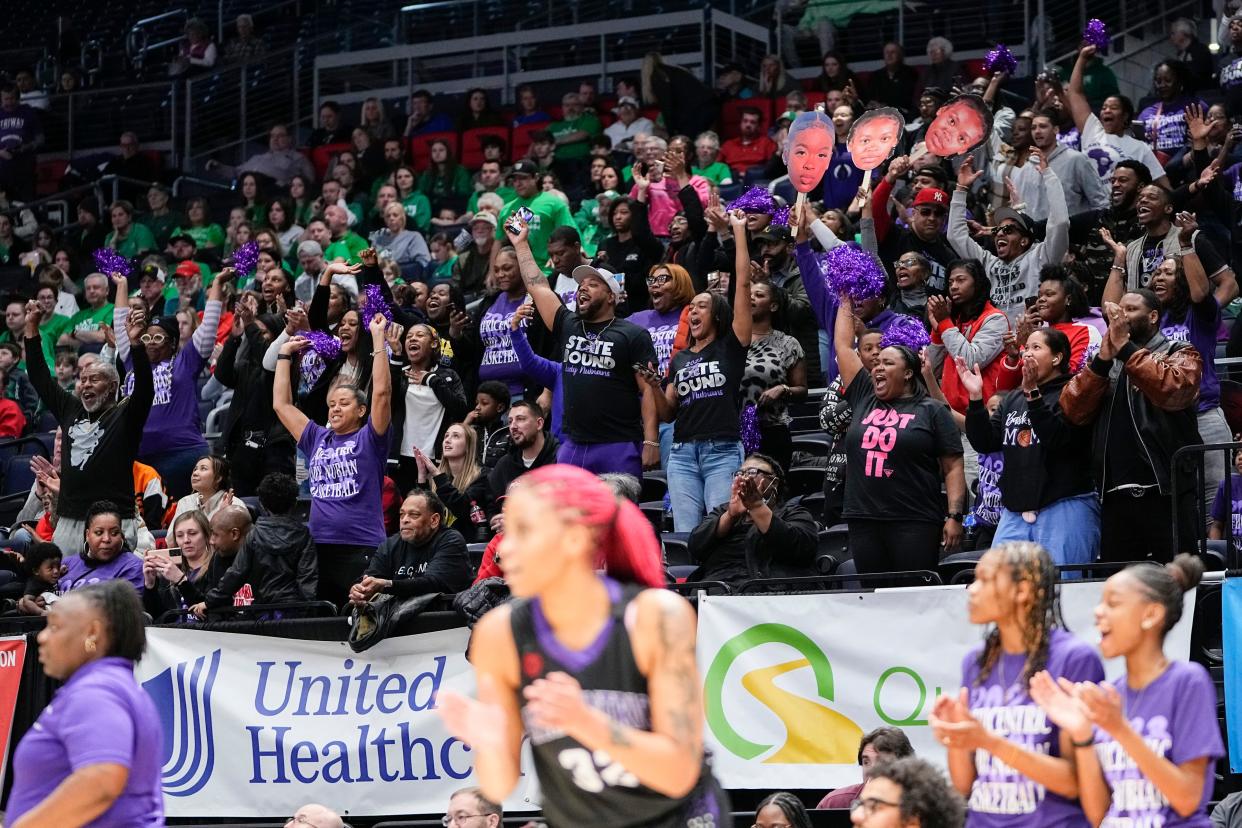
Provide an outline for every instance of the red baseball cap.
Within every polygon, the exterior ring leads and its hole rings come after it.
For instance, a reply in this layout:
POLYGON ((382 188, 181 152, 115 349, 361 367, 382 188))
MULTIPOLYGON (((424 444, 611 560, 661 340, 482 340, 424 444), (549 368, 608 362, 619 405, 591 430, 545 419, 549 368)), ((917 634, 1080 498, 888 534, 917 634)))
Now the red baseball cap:
POLYGON ((949 198, 945 191, 937 188, 926 187, 919 191, 913 202, 913 206, 916 207, 927 205, 943 210, 947 210, 949 205, 949 198))

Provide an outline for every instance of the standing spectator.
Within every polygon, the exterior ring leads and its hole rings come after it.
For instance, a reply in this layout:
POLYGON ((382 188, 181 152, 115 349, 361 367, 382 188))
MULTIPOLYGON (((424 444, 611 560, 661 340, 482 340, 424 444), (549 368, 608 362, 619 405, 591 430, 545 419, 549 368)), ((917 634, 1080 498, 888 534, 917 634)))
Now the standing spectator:
POLYGON ((966 434, 977 453, 1002 452, 1004 465, 1000 480, 1001 501, 1004 507, 992 545, 1013 541, 1031 541, 1050 551, 1056 565, 1091 563, 1095 559, 1099 543, 1099 503, 1095 495, 1089 467, 1082 460, 1091 453, 1091 428, 1069 422, 1061 411, 1058 400, 1071 375, 1071 352, 1068 338, 1055 328, 1040 328, 1031 334, 1022 355, 1022 387, 1006 394, 998 411, 989 417, 984 405, 984 380, 978 369, 959 356, 944 371, 957 373, 971 400, 966 413, 966 434))
POLYGON ((207 610, 233 606, 235 592, 247 585, 251 587, 255 604, 283 604, 315 600, 319 588, 318 551, 306 522, 292 515, 298 500, 298 485, 292 476, 273 472, 262 479, 256 488, 261 512, 220 581, 207 591, 202 601, 191 608, 198 619, 206 618, 207 610))
POLYGON ((476 431, 478 458, 483 466, 490 471, 502 455, 508 451, 510 440, 507 417, 511 396, 505 384, 494 381, 480 383, 475 395, 475 406, 462 422, 476 431))
MULTIPOLYGON (((522 370, 512 346, 510 327, 510 319, 519 306, 526 301, 527 291, 520 273, 516 251, 507 247, 499 250, 495 256, 492 278, 496 293, 484 298, 476 311, 475 323, 482 345, 482 356, 478 377, 481 383, 496 381, 504 384, 515 399, 524 395, 529 379, 522 370)), ((541 327, 537 332, 542 343, 543 336, 541 327)))
POLYGON ((881 260, 896 269, 891 263, 898 261, 905 253, 915 253, 925 258, 930 266, 927 283, 930 290, 942 293, 947 288, 948 270, 950 263, 959 258, 947 241, 944 234, 950 199, 934 178, 923 174, 930 171, 921 169, 915 172, 916 181, 923 178, 927 186, 917 186, 905 227, 895 224, 887 206, 893 187, 900 175, 910 169, 909 159, 902 157, 894 159, 884 177, 875 184, 872 198, 875 233, 880 245, 881 260))
POLYGON ((615 199, 609 206, 609 221, 614 233, 604 242, 601 259, 619 274, 624 274, 624 284, 627 296, 627 304, 632 310, 644 309, 649 306, 649 297, 646 290, 645 277, 651 267, 663 258, 664 248, 651 231, 647 205, 644 201, 624 197, 615 199))
POLYGON ((441 357, 442 343, 435 329, 430 324, 412 324, 402 337, 402 326, 395 325, 390 333, 389 346, 392 350, 392 420, 393 430, 398 439, 397 454, 399 469, 395 476, 402 491, 409 491, 416 482, 418 470, 416 462, 417 455, 434 456, 450 424, 460 422, 467 413, 467 403, 461 379, 455 371, 443 364, 441 357))
POLYGON ((434 493, 426 490, 417 490, 408 494, 401 506, 398 533, 385 539, 374 552, 360 581, 351 587, 348 600, 354 605, 365 604, 377 595, 388 594, 400 600, 432 593, 456 593, 470 586, 472 575, 465 540, 459 532, 445 524, 446 514, 444 505, 434 493))
POLYGON ((524 159, 515 164, 511 173, 512 183, 517 196, 506 204, 499 218, 499 226, 496 231, 496 240, 505 241, 503 225, 518 209, 525 207, 535 214, 529 225, 530 229, 529 242, 534 258, 546 274, 551 271, 547 248, 548 238, 555 229, 562 226, 574 226, 573 218, 566 203, 552 195, 539 190, 538 179, 539 170, 534 162, 524 159))
POLYGON ((664 125, 670 135, 696 135, 712 126, 717 117, 717 105, 711 89, 707 86, 693 73, 682 67, 666 63, 658 52, 648 52, 643 59, 641 71, 642 99, 646 105, 656 107, 661 111, 664 125))
POLYGON ((883 67, 872 72, 864 90, 870 105, 890 106, 898 109, 907 119, 911 118, 915 91, 919 77, 917 71, 904 62, 905 54, 904 49, 898 42, 887 42, 883 48, 883 67))
POLYGON ((1191 94, 1187 86, 1186 65, 1177 60, 1164 60, 1156 65, 1153 76, 1153 90, 1157 100, 1139 113, 1138 120, 1144 124, 1146 142, 1155 150, 1171 154, 1190 144, 1185 118, 1186 106, 1193 103, 1206 110, 1207 106, 1201 99, 1191 94))
POLYGON ((1143 187, 1151 183, 1150 171, 1138 161, 1122 160, 1114 166, 1109 184, 1110 204, 1106 210, 1093 211, 1071 217, 1070 241, 1079 250, 1075 260, 1082 266, 1081 272, 1091 305, 1098 305, 1108 278, 1112 271, 1108 269, 1113 261, 1113 247, 1103 240, 1106 231, 1114 241, 1125 244, 1143 235, 1143 227, 1138 221, 1136 207, 1138 196, 1143 187))
POLYGON ((882 348, 874 368, 866 373, 859 354, 854 351, 855 326, 852 302, 843 297, 835 321, 835 348, 845 400, 850 404, 854 415, 844 441, 847 458, 843 515, 849 525, 849 549, 860 573, 936 569, 942 544, 946 552, 956 551, 962 539, 966 492, 961 437, 948 406, 930 397, 921 380, 921 359, 904 345, 882 348))
MULTIPOLYGON (((1031 117, 1031 136, 1033 144, 1048 167, 1054 171, 1060 184, 1069 215, 1074 215, 1091 210, 1100 210, 1108 207, 1108 195, 1097 165, 1084 154, 1058 143, 1056 126, 1051 115, 1040 110, 1031 117)), ((1009 178, 1024 202, 1026 214, 1036 221, 1043 221, 1049 218, 1050 206, 1046 198, 1040 165, 1028 162, 1024 166, 1012 168, 1009 178)))
POLYGON ((639 164, 633 169, 634 187, 629 194, 631 198, 647 203, 648 220, 653 234, 661 239, 667 239, 671 232, 670 225, 674 217, 685 209, 682 193, 686 188, 690 188, 685 197, 697 199, 700 211, 706 206, 711 190, 711 184, 704 178, 692 175, 686 167, 684 153, 679 150, 668 150, 662 139, 652 137, 647 144, 659 148, 659 159, 648 164, 639 164))
POLYGON ((199 18, 191 18, 184 26, 185 41, 180 44, 178 56, 170 65, 169 74, 173 76, 183 76, 195 70, 206 70, 214 67, 218 59, 218 49, 211 37, 209 27, 199 18))
POLYGON ((308 144, 311 149, 327 145, 348 143, 353 129, 341 120, 341 108, 339 104, 331 100, 323 102, 320 106, 318 114, 319 124, 311 133, 308 144))
POLYGON ((1025 300, 1038 294, 1038 274, 1043 266, 1060 263, 1068 248, 1069 217, 1061 184, 1056 174, 1038 154, 1033 152, 1029 162, 1039 166, 1049 210, 1044 242, 1035 242, 1033 226, 1028 217, 1009 209, 996 212, 995 254, 985 250, 971 238, 966 222, 966 194, 983 173, 974 171, 972 158, 968 156, 959 168, 957 186, 951 201, 947 235, 950 244, 962 258, 981 260, 992 286, 991 301, 1013 321, 1025 312, 1025 300))
POLYGON ((556 140, 556 156, 558 160, 572 162, 579 167, 588 156, 591 138, 602 134, 602 125, 594 113, 583 112, 581 100, 577 93, 571 92, 564 95, 562 99, 562 118, 553 122, 548 129, 556 140))
POLYGON ((786 469, 790 464, 793 448, 789 425, 792 419, 788 411, 789 403, 805 399, 808 391, 803 347, 796 338, 786 333, 787 294, 783 289, 769 282, 759 282, 751 285, 750 310, 752 317, 752 339, 748 350, 740 390, 744 404, 756 405, 761 451, 786 469))
MULTIPOLYGON (((1135 116, 1134 106, 1128 98, 1117 93, 1104 98, 1098 117, 1092 110, 1084 84, 1085 68, 1096 55, 1095 46, 1084 46, 1079 53, 1065 91, 1064 99, 1080 135, 1082 153, 1093 163, 1100 178, 1106 181, 1110 179, 1119 162, 1127 160, 1139 162, 1148 170, 1150 179, 1167 187, 1168 181, 1162 165, 1155 155, 1150 144, 1133 137, 1129 132, 1135 116)), ((1079 212, 1071 209, 1071 216, 1079 212)))
POLYGON ((778 147, 762 130, 762 113, 758 108, 749 106, 739 109, 739 136, 726 141, 720 146, 719 160, 730 167, 734 175, 740 178, 748 171, 756 167, 763 167, 778 152, 778 147))
POLYGON ((1086 370, 1078 372, 1062 392, 1059 402, 1066 419, 1076 425, 1094 423, 1094 439, 1091 463, 1095 482, 1102 495, 1101 522, 1101 560, 1132 560, 1136 550, 1149 550, 1148 555, 1157 560, 1169 560, 1174 549, 1191 549, 1196 532, 1194 525, 1194 489, 1189 464, 1173 471, 1187 480, 1178 488, 1182 499, 1175 503, 1173 499, 1172 457, 1181 446, 1200 443, 1195 420, 1203 358, 1190 343, 1170 341, 1158 329, 1160 301, 1152 291, 1142 288, 1123 294, 1120 305, 1107 302, 1104 309, 1109 328, 1098 353, 1086 370), (1172 510, 1178 509, 1179 538, 1172 537, 1172 510))
MULTIPOLYGON (((1089 323, 1077 321, 1089 317, 1090 311, 1084 288, 1065 266, 1055 265, 1043 268, 1038 298, 1034 306, 1020 319, 1016 329, 1015 344, 1024 345, 1028 334, 1042 325, 1046 325, 1063 333, 1069 341, 1070 350, 1069 373, 1075 373, 1082 369, 1099 348, 1101 333, 1089 323)), ((1021 365, 1011 365, 1008 358, 1003 365, 1006 372, 1019 372, 1021 365)))
POLYGON ((207 161, 207 169, 224 178, 232 179, 244 172, 251 172, 266 176, 274 181, 277 187, 288 187, 293 176, 300 175, 307 181, 314 181, 314 170, 309 159, 293 146, 292 137, 287 127, 282 124, 275 124, 269 131, 269 147, 267 152, 256 154, 235 168, 212 161, 207 161))
POLYGON ((627 153, 632 152, 635 135, 651 135, 656 127, 647 117, 640 117, 638 100, 630 96, 620 96, 613 110, 618 119, 604 130, 604 135, 610 138, 614 152, 627 153))
POLYGON ((101 327, 113 319, 114 306, 107 301, 109 288, 109 278, 99 273, 91 273, 83 279, 85 307, 70 319, 68 336, 78 344, 80 350, 88 350, 97 354, 105 342, 105 335, 101 327))
POLYGON ((1143 233, 1125 244, 1124 255, 1119 243, 1109 237, 1103 240, 1113 249, 1114 257, 1110 280, 1124 271, 1126 290, 1148 286, 1156 270, 1166 258, 1184 253, 1186 248, 1192 247, 1211 283, 1217 299, 1223 307, 1239 295, 1236 278, 1226 260, 1221 257, 1205 233, 1197 232, 1197 224, 1187 225, 1186 220, 1191 214, 1175 214, 1171 194, 1158 185, 1147 185, 1140 190, 1136 202, 1136 216, 1143 233), (1192 228, 1183 234, 1184 227, 1192 228))
POLYGON ((11 84, 0 85, 0 190, 12 201, 32 201, 35 196, 35 169, 37 152, 44 138, 39 115, 34 108, 22 103, 17 87, 11 84))
POLYGON ((264 56, 267 50, 265 42, 255 34, 255 28, 252 16, 248 14, 239 14, 235 20, 235 27, 237 36, 225 45, 225 63, 241 63, 256 60, 264 56))
MULTIPOLYGON (((22 436, 27 426, 27 418, 18 404, 9 396, 0 397, 0 438, 16 438, 22 436)), ((14 367, 0 367, 0 388, 7 387, 9 371, 19 370, 14 367)))
POLYGON ((383 541, 381 491, 385 462, 389 453, 391 406, 391 383, 385 346, 385 319, 378 313, 369 323, 373 357, 370 401, 359 387, 342 382, 328 393, 328 429, 313 422, 293 405, 289 365, 294 355, 308 347, 309 341, 298 336, 281 346, 273 392, 276 415, 294 437, 307 460, 312 500, 309 528, 316 544, 319 570, 319 597, 341 607, 347 598, 349 589, 362 574, 371 551, 383 541))
POLYGON ((983 400, 988 399, 996 391, 1002 372, 1003 339, 1010 329, 1008 319, 989 300, 991 285, 978 260, 964 259, 950 265, 948 296, 928 297, 928 320, 932 326, 931 338, 933 347, 929 352, 935 362, 945 359, 942 387, 945 398, 951 409, 965 415, 968 404, 967 394, 953 370, 953 361, 961 356, 968 366, 979 366, 983 375, 983 400))
POLYGON ((430 133, 450 131, 454 128, 451 118, 446 114, 435 111, 432 95, 426 90, 420 89, 411 94, 410 101, 410 113, 407 120, 404 136, 408 138, 430 133))
POLYGON ((1223 49, 1218 59, 1218 77, 1221 93, 1224 97, 1227 111, 1232 119, 1242 115, 1242 11, 1235 11, 1227 20, 1228 47, 1223 49))
POLYGON ((1242 451, 1236 451, 1234 455, 1235 472, 1220 482, 1212 502, 1210 517, 1211 520, 1208 537, 1215 540, 1224 540, 1231 535, 1235 547, 1242 548, 1242 451))
POLYGON ((1215 68, 1215 59, 1208 45, 1199 40, 1197 23, 1184 17, 1174 20, 1169 29, 1169 40, 1177 50, 1176 59, 1182 63, 1186 80, 1186 91, 1192 93, 1204 91, 1211 87, 1215 68))
POLYGON ((100 583, 63 598, 51 607, 48 626, 39 635, 39 654, 45 675, 63 684, 18 744, 13 757, 14 791, 6 807, 6 824, 21 828, 42 824, 72 825, 85 823, 153 828, 164 823, 161 771, 162 721, 152 699, 135 679, 134 670, 146 647, 142 604, 132 588, 116 583, 100 583), (107 721, 106 728, 88 725, 107 721))
MULTIPOLYGON (((484 291, 493 247, 499 246, 494 234, 499 224, 494 213, 484 210, 473 215, 468 224, 471 235, 471 244, 468 249, 459 254, 454 264, 454 280, 465 296, 473 298, 484 291)), ((464 313, 464 304, 458 308, 464 313)))
MULTIPOLYGON (((669 492, 676 532, 692 531, 701 521, 709 506, 728 501, 734 473, 745 459, 740 441, 738 393, 751 340, 752 318, 738 298, 736 314, 725 297, 714 293, 699 293, 691 303, 688 314, 689 345, 673 357, 663 392, 653 395, 661 421, 674 423, 674 440, 668 463, 669 492)), ((744 297, 750 294, 750 261, 746 238, 746 214, 738 210, 730 214, 735 244, 735 296, 744 297)), ((654 371, 646 371, 643 376, 653 384, 660 382, 654 371)))

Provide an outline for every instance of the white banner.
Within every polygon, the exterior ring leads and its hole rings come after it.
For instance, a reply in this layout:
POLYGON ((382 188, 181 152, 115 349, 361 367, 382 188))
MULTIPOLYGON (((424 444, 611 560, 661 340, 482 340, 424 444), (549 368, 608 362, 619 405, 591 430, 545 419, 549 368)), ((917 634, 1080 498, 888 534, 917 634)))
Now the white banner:
MULTIPOLYGON (((707 742, 713 753, 716 777, 726 788, 829 789, 860 782, 857 753, 862 734, 885 724, 903 728, 918 754, 943 766, 945 754, 926 724, 931 705, 940 691, 955 692, 961 681, 961 663, 968 650, 982 641, 983 630, 968 622, 966 590, 962 586, 840 594, 705 597, 699 602, 698 663, 704 680, 707 742)), ((1097 582, 1061 586, 1061 603, 1067 627, 1088 642, 1098 643, 1093 613, 1103 585, 1097 582)), ((1187 659, 1194 606, 1194 592, 1187 595, 1184 616, 1165 642, 1170 658, 1187 659)), ((1119 659, 1104 665, 1110 679, 1124 669, 1119 659)))
MULTIPOLYGON (((389 639, 358 655, 345 644, 153 627, 147 631, 148 648, 136 674, 159 708, 165 730, 163 775, 166 813, 172 817, 268 817, 291 814, 306 802, 321 802, 346 815, 387 815, 443 813, 452 791, 474 784, 471 750, 449 735, 432 705, 435 693, 446 688, 473 695, 475 678, 464 656, 468 636, 465 628, 389 639)), ((526 774, 505 809, 534 810, 537 799, 533 774, 526 774)))

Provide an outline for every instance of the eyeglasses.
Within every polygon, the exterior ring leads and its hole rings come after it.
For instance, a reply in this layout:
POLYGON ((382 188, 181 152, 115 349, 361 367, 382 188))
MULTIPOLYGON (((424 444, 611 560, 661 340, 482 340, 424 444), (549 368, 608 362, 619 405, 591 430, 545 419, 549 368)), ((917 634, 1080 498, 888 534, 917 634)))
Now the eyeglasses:
POLYGON ((756 479, 762 476, 767 477, 771 477, 775 475, 764 470, 756 468, 738 469, 733 475, 734 479, 756 479))
POLYGON ((854 799, 850 804, 849 809, 851 813, 861 808, 866 816, 870 816, 877 810, 883 807, 898 807, 899 803, 889 801, 873 797, 854 799))
POLYGON ((310 821, 307 817, 300 815, 294 815, 288 819, 288 820, 285 824, 286 826, 293 825, 302 825, 309 826, 312 828, 320 828, 316 824, 310 821))
POLYGON ((672 277, 667 273, 659 273, 648 276, 645 283, 649 286, 658 286, 666 284, 670 282, 672 277))
POLYGON ((454 815, 446 815, 441 818, 441 824, 446 828, 451 825, 455 824, 462 824, 467 820, 480 817, 485 818, 487 814, 458 814, 454 815))
POLYGON ((899 267, 912 268, 920 266, 920 262, 916 259, 910 258, 902 258, 893 263, 895 267, 899 267))
POLYGON ((750 826, 750 828, 792 828, 791 824, 785 823, 774 823, 766 826, 755 823, 750 826))
POLYGON ((943 212, 937 208, 924 206, 917 208, 915 212, 921 217, 936 216, 940 216, 943 212))
POLYGON ((997 235, 1003 234, 1021 235, 1022 231, 1018 225, 1012 223, 999 226, 994 230, 997 235))
POLYGON ((168 338, 163 334, 145 334, 140 337, 140 342, 143 344, 163 344, 168 338))

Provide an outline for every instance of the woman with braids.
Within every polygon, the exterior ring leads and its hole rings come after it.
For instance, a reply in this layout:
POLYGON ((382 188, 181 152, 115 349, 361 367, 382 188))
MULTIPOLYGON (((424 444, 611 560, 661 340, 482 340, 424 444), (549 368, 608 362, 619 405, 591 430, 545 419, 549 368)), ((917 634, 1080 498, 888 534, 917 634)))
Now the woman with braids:
POLYGON ((811 821, 804 804, 795 796, 789 792, 779 791, 769 795, 762 800, 756 810, 752 828, 811 828, 811 821))
POLYGON ((528 733, 548 824, 556 828, 575 826, 668 828, 724 824, 729 810, 726 798, 712 777, 703 752, 701 684, 695 662, 695 621, 691 605, 665 589, 658 541, 642 513, 591 473, 576 467, 550 464, 527 473, 509 489, 504 505, 505 531, 498 549, 505 579, 516 600, 489 611, 474 628, 470 654, 478 680, 478 700, 445 691, 437 704, 452 734, 473 749, 478 783, 487 800, 503 802, 519 781, 523 734, 528 733))
POLYGON ((943 695, 937 700, 929 720, 936 738, 948 749, 948 768, 955 788, 969 799, 967 824, 973 828, 1008 826, 1088 826, 1075 800, 1080 793, 1069 732, 1057 728, 1031 699, 1030 678, 1041 671, 1065 683, 1102 681, 1103 665, 1091 647, 1065 631, 1055 590, 1056 574, 1051 556, 1039 544, 1014 541, 994 547, 981 558, 968 591, 970 622, 992 625, 983 643, 968 654, 962 664, 963 686, 956 696, 943 695))
POLYGON ((1197 586, 1203 572, 1203 563, 1195 555, 1181 554, 1164 566, 1145 563, 1131 566, 1106 581, 1095 615, 1103 658, 1124 657, 1126 673, 1107 683, 1086 681, 1075 684, 1040 671, 1031 681, 1031 696, 1069 738, 1074 750, 1078 795, 1090 825, 1207 828, 1212 825, 1205 810, 1213 790, 1215 761, 1225 755, 1216 714, 1217 697, 1209 672, 1197 663, 1171 661, 1162 650, 1165 637, 1183 615, 1183 593, 1197 586))

